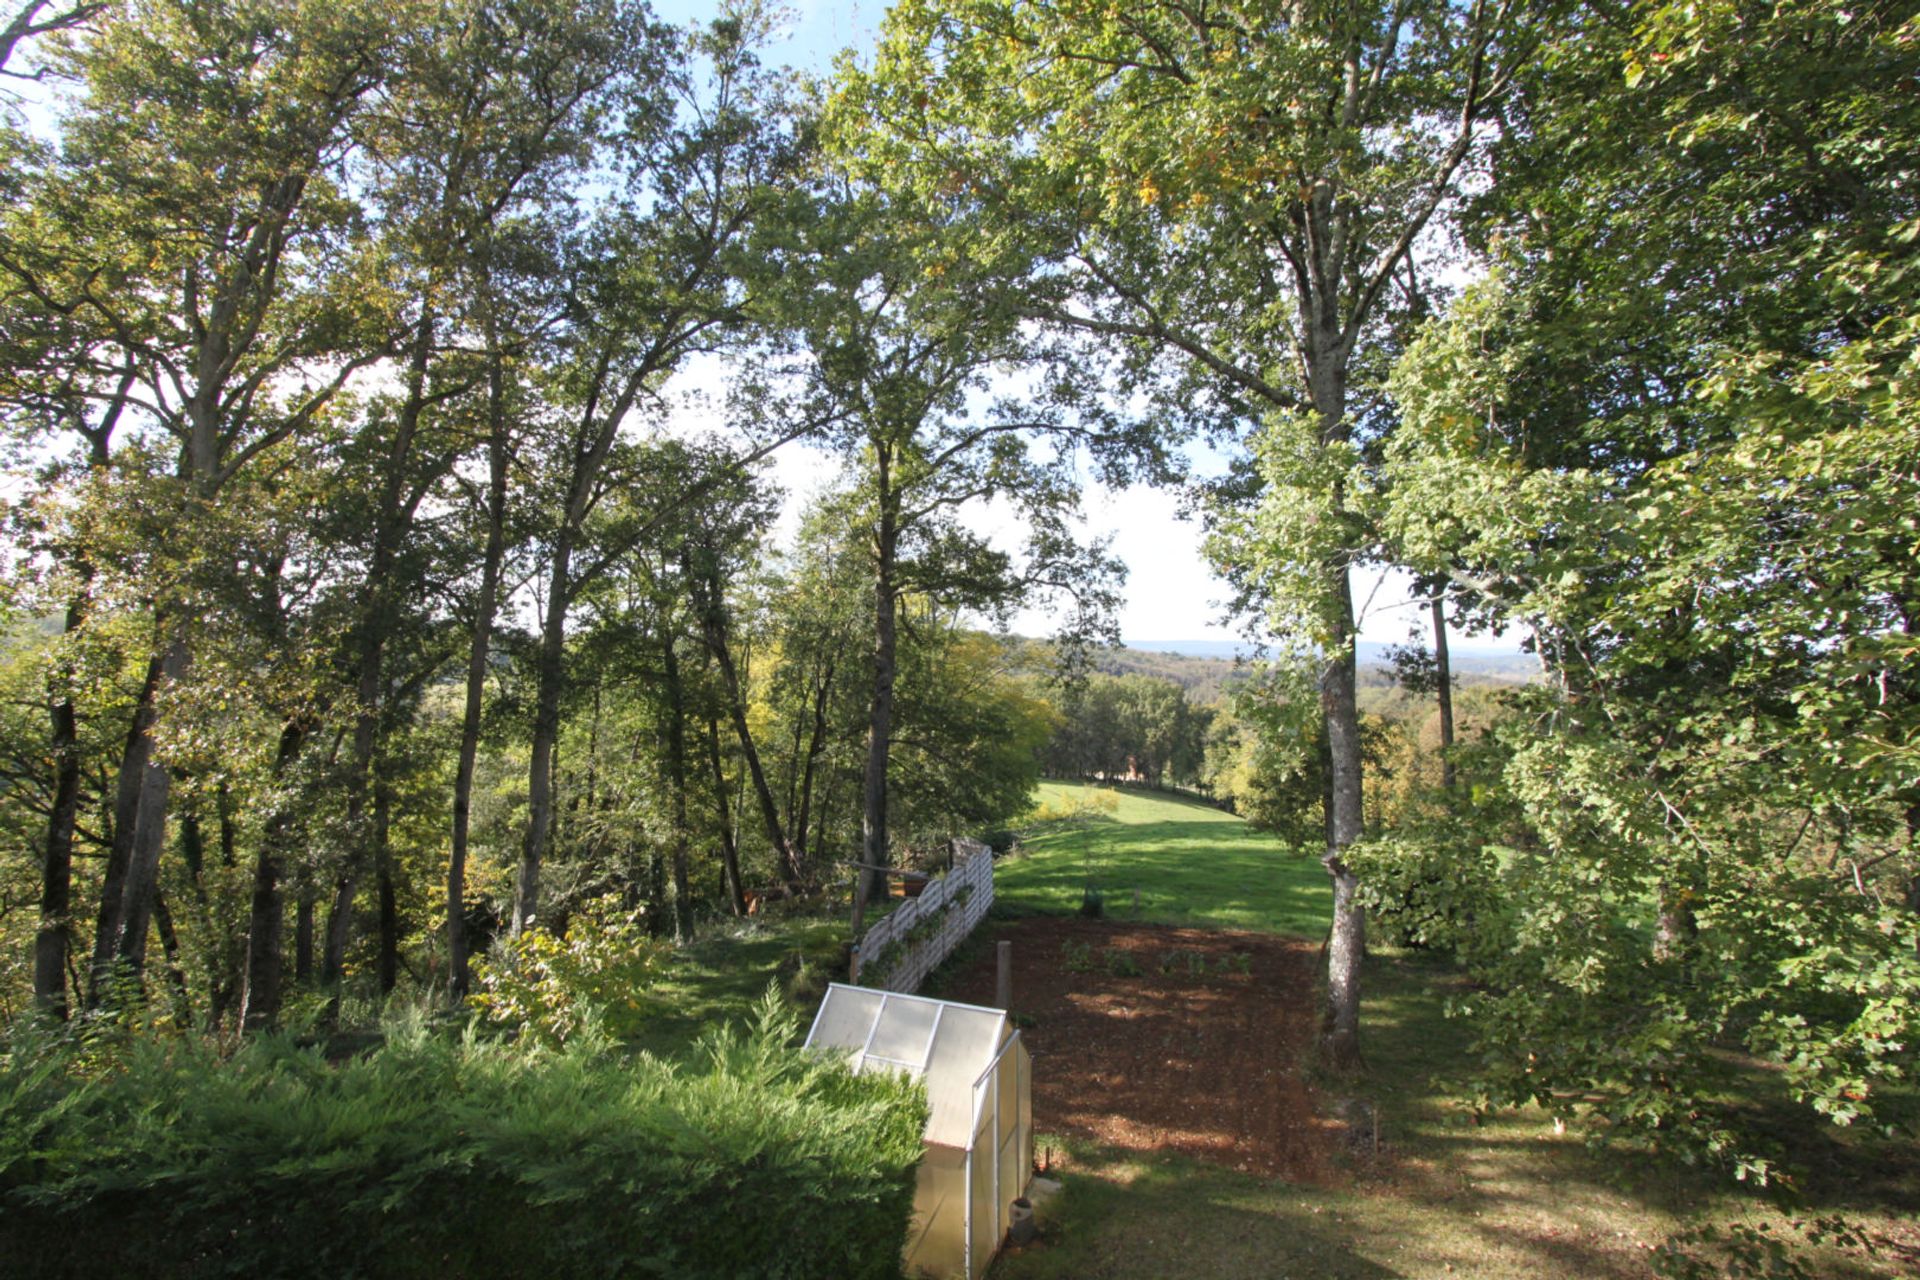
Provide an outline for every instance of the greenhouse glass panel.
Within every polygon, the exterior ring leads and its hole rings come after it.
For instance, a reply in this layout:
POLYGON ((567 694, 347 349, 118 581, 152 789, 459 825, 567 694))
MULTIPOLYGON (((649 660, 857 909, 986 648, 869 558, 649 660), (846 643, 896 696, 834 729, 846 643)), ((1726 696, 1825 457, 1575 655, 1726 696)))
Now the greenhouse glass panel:
POLYGON ((969 1276, 982 1274, 999 1241, 998 1216, 995 1211, 997 1164, 991 1142, 994 1121, 990 1104, 981 1119, 971 1154, 969 1207, 970 1213, 969 1276))
POLYGON ((856 1056, 854 1066, 858 1069, 858 1055, 864 1048, 882 1001, 881 993, 846 987, 842 996, 824 1001, 808 1039, 808 1045, 845 1049, 856 1056))
POLYGON ((890 996, 883 998, 883 1007, 877 1015, 872 1035, 866 1048, 866 1056, 869 1061, 877 1060, 918 1074, 926 1070, 934 1025, 941 1011, 938 1005, 928 1001, 890 996))

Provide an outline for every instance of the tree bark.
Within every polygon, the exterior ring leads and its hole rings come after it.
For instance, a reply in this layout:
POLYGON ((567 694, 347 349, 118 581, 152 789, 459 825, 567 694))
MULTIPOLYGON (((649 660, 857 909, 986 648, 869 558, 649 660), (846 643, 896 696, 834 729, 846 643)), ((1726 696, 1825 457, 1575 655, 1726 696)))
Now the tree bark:
POLYGON ((318 886, 303 876, 299 883, 296 896, 295 919, 295 981, 303 987, 311 986, 315 978, 315 946, 318 899, 318 886))
POLYGON ((803 881, 803 868, 799 865, 792 839, 786 830, 749 725, 743 685, 731 651, 721 583, 711 579, 704 585, 702 605, 702 630, 706 645, 720 669, 730 717, 769 839, 775 850, 782 877, 790 889, 798 890, 803 881))
POLYGON ((722 862, 733 913, 740 918, 746 915, 747 907, 738 858, 737 844, 735 840, 731 799, 728 790, 721 751, 717 714, 710 710, 707 719, 706 745, 709 767, 712 775, 721 845, 722 862))
POLYGON ((156 891, 150 909, 153 928, 161 940, 167 980, 171 989, 172 1009, 175 1024, 183 1029, 192 1026, 192 1009, 188 982, 181 954, 181 947, 169 905, 164 895, 156 891))
POLYGON ((461 736, 453 800, 452 840, 446 894, 450 997, 456 1002, 464 998, 470 987, 470 943, 465 924, 465 888, 473 786, 484 707, 484 695, 505 550, 504 525, 508 483, 508 451, 504 369, 497 353, 490 362, 488 375, 489 437, 488 525, 480 588, 472 626, 461 736))
POLYGON ((804 856, 808 847, 808 829, 819 758, 824 749, 828 730, 826 710, 838 661, 838 650, 827 661, 816 683, 813 710, 813 724, 805 752, 791 828, 804 856))
POLYGON ((517 937, 537 915, 541 866, 553 822, 553 783, 554 751, 559 728, 564 672, 564 629, 570 588, 570 561, 573 539, 571 528, 562 528, 555 544, 549 578, 549 589, 536 668, 536 698, 528 787, 529 814, 522 849, 510 930, 517 937))
MULTIPOLYGON (((256 851, 241 1002, 240 1022, 244 1030, 259 1031, 276 1026, 282 1006, 284 958, 283 941, 285 911, 282 884, 282 851, 292 826, 287 800, 282 799, 269 814, 256 851)), ((282 726, 275 762, 275 781, 281 781, 302 750, 306 736, 305 727, 296 720, 282 726)), ((302 894, 302 924, 296 972, 300 981, 308 979, 311 963, 311 899, 302 894)))
POLYGON ((276 1026, 282 1004, 282 985, 284 910, 280 886, 278 857, 270 832, 263 833, 262 845, 256 855, 249 911, 249 926, 240 1013, 241 1027, 248 1031, 263 1031, 276 1026))
MULTIPOLYGON (((77 741, 77 715, 69 692, 62 690, 51 707, 52 735, 50 745, 55 764, 55 784, 52 810, 49 816, 34 955, 34 993, 36 1005, 44 1014, 63 1020, 68 1016, 66 973, 71 925, 69 917, 71 902, 72 849, 79 808, 81 773, 77 741)), ((67 607, 66 628, 68 635, 78 628, 84 616, 84 606, 78 598, 67 607)))
MULTIPOLYGON (((71 900, 72 857, 81 793, 81 762, 78 747, 78 718, 72 695, 73 672, 70 655, 63 655, 50 710, 51 728, 50 752, 54 761, 54 791, 45 844, 39 919, 34 951, 34 994, 37 1007, 46 1014, 64 1021, 69 1011, 66 976, 72 939, 71 900)), ((99 425, 80 428, 89 442, 89 474, 102 475, 110 461, 110 439, 124 408, 132 380, 130 373, 121 383, 120 392, 99 425)), ((82 628, 89 612, 94 575, 92 560, 83 553, 73 557, 77 583, 66 609, 62 634, 71 637, 82 628)))
POLYGON ((897 591, 894 576, 898 534, 898 500, 892 486, 889 450, 877 447, 874 605, 875 609, 874 668, 863 791, 861 868, 857 871, 851 932, 856 940, 863 934, 866 907, 871 898, 885 895, 885 874, 877 869, 890 865, 887 819, 888 775, 896 670, 896 615, 897 591))
POLYGON ((179 848, 193 894, 194 921, 204 967, 208 1002, 207 1027, 215 1031, 224 1018, 235 988, 233 956, 223 945, 224 931, 216 929, 205 881, 205 849, 204 832, 196 806, 188 806, 181 812, 179 823, 179 848))
POLYGON ((96 1004, 104 997, 103 984, 109 974, 120 928, 127 871, 131 855, 143 779, 151 749, 149 733, 156 715, 156 701, 163 673, 161 655, 155 654, 149 661, 123 750, 116 780, 112 836, 102 882, 89 980, 89 1003, 96 1004))
POLYGON ((395 990, 398 974, 400 926, 397 902, 397 891, 391 844, 392 789, 384 778, 375 779, 373 791, 374 829, 373 835, 378 897, 378 939, 377 976, 380 992, 384 995, 395 990))
MULTIPOLYGON (((1364 835, 1363 755, 1356 686, 1356 633, 1349 567, 1343 556, 1326 566, 1327 638, 1320 687, 1322 715, 1327 737, 1329 776, 1328 846, 1323 861, 1333 885, 1333 917, 1327 949, 1326 1001, 1320 1044, 1322 1061, 1334 1071, 1351 1072, 1363 1067, 1360 1043, 1361 964, 1365 953, 1365 909, 1358 899, 1358 879, 1346 861, 1346 850, 1364 835)), ((1321 359, 1309 373, 1323 446, 1345 439, 1345 369, 1335 350, 1339 330, 1330 306, 1325 315, 1309 312, 1319 328, 1308 328, 1321 359)), ((1327 497, 1332 509, 1339 509, 1343 495, 1337 490, 1327 497)))
POLYGON ((1430 601, 1435 640, 1434 644, 1442 765, 1442 782, 1444 790, 1451 791, 1455 785, 1455 768, 1451 753, 1455 740, 1455 734, 1447 628, 1443 595, 1436 594, 1430 601))
POLYGON ((693 928, 688 860, 690 835, 686 794, 688 779, 685 722, 687 709, 674 635, 670 626, 663 631, 662 646, 668 707, 667 740, 667 760, 673 828, 671 907, 675 942, 685 942, 691 940, 693 928))
MULTIPOLYGON (((134 828, 130 844, 114 958, 136 977, 143 971, 154 899, 158 889, 159 864, 164 847, 171 786, 171 771, 154 755, 150 745, 144 755, 134 828)), ((190 654, 185 639, 177 638, 170 643, 161 661, 162 684, 176 684, 185 678, 190 654)))

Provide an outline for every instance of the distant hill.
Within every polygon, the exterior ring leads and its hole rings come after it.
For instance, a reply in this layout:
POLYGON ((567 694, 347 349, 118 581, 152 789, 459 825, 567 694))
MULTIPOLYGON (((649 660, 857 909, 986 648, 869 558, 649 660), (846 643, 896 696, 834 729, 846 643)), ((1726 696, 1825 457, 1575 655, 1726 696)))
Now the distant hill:
MULTIPOLYGON (((1180 684, 1194 703, 1209 703, 1221 697, 1246 676, 1253 658, 1251 646, 1230 642, 1197 640, 1193 641, 1129 641, 1117 649, 1099 651, 1094 658, 1094 668, 1111 675, 1141 674, 1180 684)), ((1540 669, 1534 656, 1470 647, 1451 649, 1450 657, 1458 683, 1463 686, 1486 684, 1521 684, 1536 678, 1540 669)), ((1389 685, 1390 664, 1382 644, 1363 641, 1359 646, 1360 684, 1375 687, 1389 685)))
MULTIPOLYGON (((1173 659, 1180 663, 1215 663, 1230 672, 1236 660, 1252 660, 1254 647, 1245 642, 1210 640, 1126 640, 1120 652, 1131 656, 1120 661, 1143 664, 1124 668, 1159 674, 1187 685, 1203 668, 1191 668, 1188 678, 1154 670, 1151 664, 1161 659, 1173 659)), ((1477 677, 1493 682, 1524 683, 1536 678, 1540 671, 1536 656, 1502 649, 1456 643, 1450 646, 1449 658, 1456 675, 1477 677)), ((1385 644, 1363 640, 1357 646, 1359 663, 1363 669, 1388 667, 1385 644)))
POLYGON ((1139 674, 1177 683, 1185 689, 1191 702, 1208 703, 1217 700, 1244 678, 1249 668, 1230 652, 1223 655, 1198 655, 1175 651, 1157 651, 1127 645, 1116 649, 1097 651, 1093 659, 1094 668, 1111 675, 1139 674))

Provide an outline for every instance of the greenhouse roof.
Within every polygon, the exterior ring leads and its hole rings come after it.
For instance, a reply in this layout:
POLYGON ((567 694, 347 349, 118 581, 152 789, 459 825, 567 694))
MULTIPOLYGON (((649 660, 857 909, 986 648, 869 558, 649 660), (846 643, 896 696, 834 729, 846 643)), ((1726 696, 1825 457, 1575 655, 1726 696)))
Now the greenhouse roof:
POLYGON ((931 1111, 924 1140, 961 1149, 970 1145, 974 1126, 974 1088, 1014 1031, 1005 1011, 930 998, 832 983, 806 1040, 810 1047, 846 1050, 853 1070, 890 1069, 924 1079, 931 1111))

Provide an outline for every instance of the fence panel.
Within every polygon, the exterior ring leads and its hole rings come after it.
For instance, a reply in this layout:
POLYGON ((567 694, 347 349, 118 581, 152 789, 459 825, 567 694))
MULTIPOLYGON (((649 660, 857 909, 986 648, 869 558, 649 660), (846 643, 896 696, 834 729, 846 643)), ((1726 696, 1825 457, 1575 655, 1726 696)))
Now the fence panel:
POLYGON ((915 992, 927 976, 955 950, 985 916, 992 904, 994 887, 992 850, 981 842, 963 839, 954 841, 954 864, 948 875, 930 882, 919 897, 904 899, 899 907, 867 931, 853 959, 852 980, 859 985, 905 993, 915 992))

